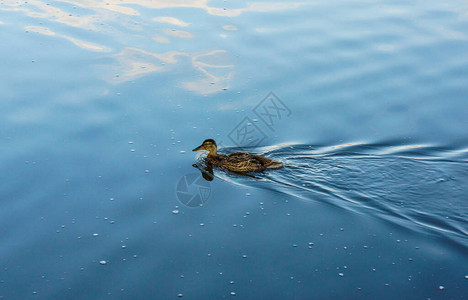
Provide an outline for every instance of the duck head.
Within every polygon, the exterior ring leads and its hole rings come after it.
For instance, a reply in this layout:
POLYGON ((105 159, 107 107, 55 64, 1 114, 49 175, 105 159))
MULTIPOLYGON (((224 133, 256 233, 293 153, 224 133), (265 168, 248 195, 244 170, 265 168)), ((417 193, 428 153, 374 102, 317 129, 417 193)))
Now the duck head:
POLYGON ((192 150, 193 151, 199 151, 204 150, 209 151, 209 154, 212 155, 216 155, 217 153, 217 147, 216 142, 212 139, 206 139, 201 145, 192 150))

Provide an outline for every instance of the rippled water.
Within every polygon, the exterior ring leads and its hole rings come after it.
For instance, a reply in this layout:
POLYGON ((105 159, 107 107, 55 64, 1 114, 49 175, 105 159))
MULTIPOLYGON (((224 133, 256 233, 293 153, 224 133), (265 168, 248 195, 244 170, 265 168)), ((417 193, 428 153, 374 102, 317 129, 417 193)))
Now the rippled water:
MULTIPOLYGON (((248 150, 285 162, 286 166, 283 170, 272 170, 256 176, 260 183, 254 180, 245 180, 242 184, 253 187, 260 186, 308 201, 324 201, 337 207, 350 210, 354 212, 373 215, 388 221, 393 225, 444 237, 455 243, 464 254, 467 250, 466 238, 468 234, 468 189, 463 183, 467 181, 467 149, 462 149, 424 145, 405 145, 394 141, 388 143, 370 144, 354 143, 332 146, 294 145, 279 146, 248 150)), ((221 175, 221 179, 239 183, 240 176, 232 178, 221 175)))
POLYGON ((323 299, 464 299, 468 293, 468 199, 467 192, 468 66, 467 6, 465 1, 302 1, 294 2, 97 0, 25 1, 0 0, 0 151, 0 299, 168 299, 172 298, 215 299, 221 297, 323 299), (214 138, 225 152, 245 150, 284 161, 285 168, 247 177, 216 170, 213 181, 206 181, 192 165, 198 160, 191 150, 207 138, 214 138))

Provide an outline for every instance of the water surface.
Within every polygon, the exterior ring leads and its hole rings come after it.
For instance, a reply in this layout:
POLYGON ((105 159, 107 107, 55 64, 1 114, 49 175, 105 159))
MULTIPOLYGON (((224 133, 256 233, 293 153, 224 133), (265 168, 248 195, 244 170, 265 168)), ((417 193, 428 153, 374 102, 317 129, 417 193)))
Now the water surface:
POLYGON ((468 144, 467 7, 464 1, 331 1, 325 2, 133 1, 22 1, 0 0, 0 112, 0 166, 3 175, 0 184, 0 299, 92 299, 197 298, 241 297, 246 298, 464 299, 468 293, 468 233, 467 158, 468 144), (215 179, 206 182, 193 165, 198 159, 190 150, 207 138, 214 138, 225 152, 245 150, 283 161, 287 167, 250 178, 215 170, 215 179), (180 198, 180 181, 189 178, 198 180, 183 192, 193 196, 203 190, 203 206, 191 205, 180 198))

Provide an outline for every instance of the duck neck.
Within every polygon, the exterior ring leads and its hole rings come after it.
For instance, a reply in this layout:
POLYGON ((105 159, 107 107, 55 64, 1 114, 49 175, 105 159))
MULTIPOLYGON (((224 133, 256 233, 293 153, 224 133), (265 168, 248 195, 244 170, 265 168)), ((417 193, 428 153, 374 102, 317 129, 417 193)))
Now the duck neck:
POLYGON ((212 156, 216 156, 217 154, 217 149, 218 148, 214 147, 209 149, 209 154, 207 155, 212 156))

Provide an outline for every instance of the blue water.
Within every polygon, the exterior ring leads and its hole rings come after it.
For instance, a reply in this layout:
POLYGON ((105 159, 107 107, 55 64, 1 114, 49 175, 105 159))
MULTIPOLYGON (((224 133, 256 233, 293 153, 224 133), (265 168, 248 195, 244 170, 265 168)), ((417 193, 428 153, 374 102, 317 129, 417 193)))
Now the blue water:
POLYGON ((373 299, 466 299, 468 294, 468 84, 468 30, 467 7, 465 1, 372 1, 284 2, 176 1, 22 1, 0 0, 0 154, 0 299, 214 299, 218 298, 373 299), (247 151, 283 161, 286 167, 249 177, 214 169, 214 179, 208 182, 193 165, 203 160, 203 154, 190 152, 206 138, 215 138, 222 152, 247 151))

